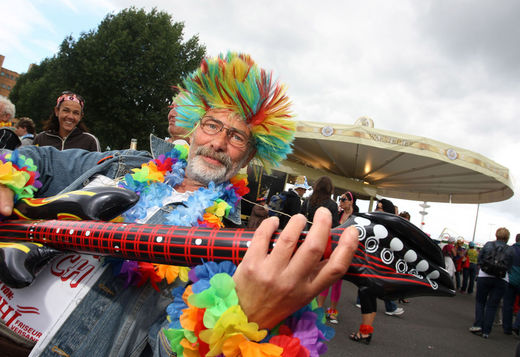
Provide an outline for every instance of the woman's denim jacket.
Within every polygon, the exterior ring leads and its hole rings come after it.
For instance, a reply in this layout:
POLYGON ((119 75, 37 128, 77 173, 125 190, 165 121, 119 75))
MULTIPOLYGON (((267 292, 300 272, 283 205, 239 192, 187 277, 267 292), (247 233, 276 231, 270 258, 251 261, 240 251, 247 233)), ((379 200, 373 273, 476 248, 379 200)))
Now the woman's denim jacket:
MULTIPOLYGON (((58 356, 63 355, 86 356, 139 356, 152 350, 157 354, 163 354, 161 346, 157 346, 155 341, 159 331, 159 326, 164 325, 165 308, 172 300, 170 293, 174 286, 162 287, 158 293, 149 284, 139 287, 125 287, 125 281, 114 277, 110 268, 106 270, 49 343, 41 356, 58 356)), ((122 177, 131 170, 152 159, 171 150, 173 145, 163 140, 151 135, 150 140, 151 153, 131 150, 100 152, 89 152, 77 149, 59 151, 52 147, 20 147, 19 152, 27 157, 32 158, 40 173, 43 186, 37 193, 36 197, 45 197, 82 188, 92 180, 95 175, 100 174, 111 178, 122 177)), ((148 223, 160 223, 164 220, 156 213, 148 223)), ((231 219, 231 223, 240 224, 240 209, 231 219)), ((173 208, 163 207, 164 215, 173 208)))

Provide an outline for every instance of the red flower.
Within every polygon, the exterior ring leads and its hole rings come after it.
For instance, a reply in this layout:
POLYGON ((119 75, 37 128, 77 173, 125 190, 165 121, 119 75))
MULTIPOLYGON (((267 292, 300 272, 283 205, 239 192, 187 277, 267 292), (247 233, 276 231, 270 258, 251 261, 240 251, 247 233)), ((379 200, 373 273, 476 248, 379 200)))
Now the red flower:
POLYGON ((310 355, 309 351, 305 347, 300 344, 300 340, 297 338, 293 338, 286 335, 279 335, 271 338, 269 342, 278 346, 282 347, 283 349, 282 357, 309 357, 310 355))

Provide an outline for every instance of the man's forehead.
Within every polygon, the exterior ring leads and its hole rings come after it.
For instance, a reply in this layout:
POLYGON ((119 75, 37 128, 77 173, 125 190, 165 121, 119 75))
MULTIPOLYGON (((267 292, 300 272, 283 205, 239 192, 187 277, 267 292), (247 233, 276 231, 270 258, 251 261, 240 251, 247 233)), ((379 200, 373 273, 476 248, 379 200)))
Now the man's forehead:
POLYGON ((248 134, 250 133, 250 127, 246 124, 245 120, 236 113, 230 110, 226 109, 210 109, 206 112, 205 117, 211 117, 220 121, 227 127, 231 127, 248 134))

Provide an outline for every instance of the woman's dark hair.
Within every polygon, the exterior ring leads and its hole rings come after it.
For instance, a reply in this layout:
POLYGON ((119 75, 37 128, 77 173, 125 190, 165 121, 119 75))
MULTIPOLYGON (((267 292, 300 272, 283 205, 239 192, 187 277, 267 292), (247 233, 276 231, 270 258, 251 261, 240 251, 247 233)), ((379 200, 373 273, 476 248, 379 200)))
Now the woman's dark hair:
MULTIPOLYGON (((49 130, 57 132, 59 131, 59 120, 55 113, 54 108, 49 118, 49 119, 43 122, 43 130, 45 131, 49 130)), ((82 118, 77 125, 77 128, 85 132, 89 132, 89 130, 82 118)), ((62 100, 56 107, 56 108, 60 109, 59 108, 63 102, 62 100)), ((82 113, 84 113, 84 109, 82 106, 82 113)))
POLYGON ((331 196, 334 190, 334 187, 330 178, 326 176, 322 176, 315 182, 312 195, 311 195, 309 200, 310 206, 317 206, 322 203, 327 201, 331 196))
POLYGON ((395 207, 393 203, 389 200, 385 199, 381 199, 377 202, 382 204, 382 208, 384 212, 388 213, 395 214, 395 207))
MULTIPOLYGON (((342 196, 344 195, 345 196, 347 200, 352 202, 352 211, 353 213, 357 213, 359 212, 359 208, 356 203, 357 199, 356 195, 352 192, 350 191, 346 191, 342 196)), ((342 198, 339 199, 342 200, 342 198)))

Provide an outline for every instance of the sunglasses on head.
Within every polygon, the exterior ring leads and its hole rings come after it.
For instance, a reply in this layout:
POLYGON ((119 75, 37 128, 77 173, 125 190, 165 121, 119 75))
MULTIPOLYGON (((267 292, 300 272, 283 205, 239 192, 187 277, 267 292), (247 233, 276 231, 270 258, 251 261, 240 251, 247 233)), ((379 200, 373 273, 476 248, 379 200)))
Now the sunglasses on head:
POLYGON ((60 94, 63 95, 72 95, 76 96, 76 98, 82 102, 84 102, 84 101, 83 97, 79 95, 74 93, 75 92, 70 91, 66 90, 68 91, 64 91, 60 94))
POLYGON ((347 201, 353 201, 353 196, 351 192, 347 192, 346 195, 350 196, 350 199, 346 197, 342 197, 338 200, 342 202, 349 200, 347 201))

